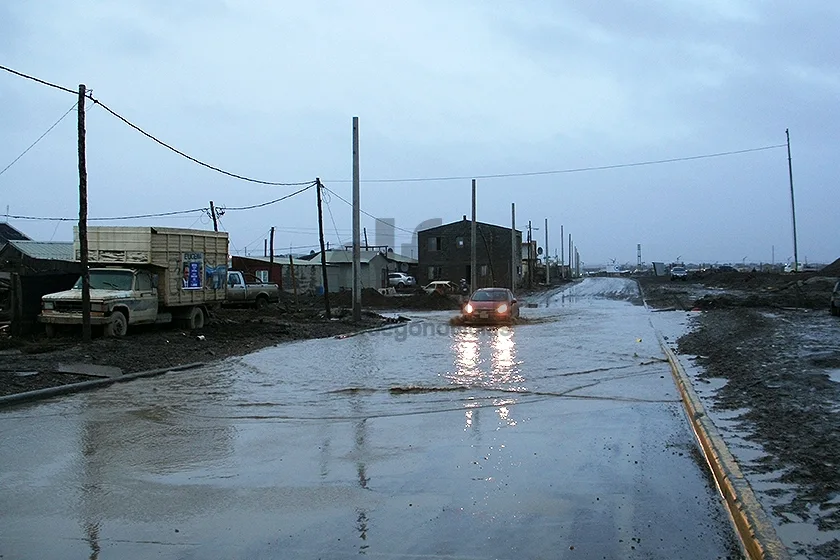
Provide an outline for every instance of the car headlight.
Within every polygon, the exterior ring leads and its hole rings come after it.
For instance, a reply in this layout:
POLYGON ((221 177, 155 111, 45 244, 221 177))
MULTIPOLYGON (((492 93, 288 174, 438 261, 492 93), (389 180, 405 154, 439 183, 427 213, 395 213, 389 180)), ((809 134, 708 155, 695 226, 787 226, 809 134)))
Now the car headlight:
POLYGON ((105 312, 107 308, 106 304, 99 302, 97 303, 91 303, 90 306, 91 312, 95 312, 100 313, 105 312))
POLYGON ((465 313, 469 314, 473 312, 473 307, 468 303, 464 308, 465 313))
POLYGON ((502 304, 497 308, 497 312, 501 314, 502 313, 506 313, 508 310, 508 305, 506 304, 502 304))
POLYGON ((50 301, 44 301, 43 304, 43 309, 46 310, 53 310, 54 308, 54 302, 50 301))

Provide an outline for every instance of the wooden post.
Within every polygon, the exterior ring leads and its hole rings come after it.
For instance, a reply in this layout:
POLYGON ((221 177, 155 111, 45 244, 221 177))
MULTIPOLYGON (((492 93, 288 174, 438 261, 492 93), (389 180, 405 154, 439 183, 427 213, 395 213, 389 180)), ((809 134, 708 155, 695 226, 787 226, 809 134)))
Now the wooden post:
POLYGON ((331 318, 331 311, 329 297, 328 280, 328 276, 326 264, 324 233, 322 207, 322 202, 321 191, 322 185, 319 178, 316 178, 317 203, 318 207, 319 235, 321 254, 321 265, 324 294, 325 314, 327 319, 331 318))
POLYGON ((78 159, 79 181, 79 227, 80 259, 82 271, 82 328, 83 342, 91 342, 90 290, 90 275, 88 265, 87 209, 87 181, 85 139, 85 114, 86 88, 85 84, 79 84, 77 109, 78 117, 78 159))
POLYGON ((470 280, 470 291, 473 292, 478 288, 477 253, 477 229, 476 206, 476 180, 472 179, 471 185, 472 189, 472 205, 471 228, 471 235, 470 280))
POLYGON ((365 250, 367 250, 369 249, 368 240, 366 232, 366 228, 363 228, 364 244, 365 250))
POLYGON ((299 304, 298 295, 297 284, 294 270, 293 257, 290 253, 289 257, 290 273, 295 301, 295 305, 297 308, 299 304))
POLYGON ((795 211, 794 190, 792 168, 792 164, 789 129, 786 130, 788 161, 789 173, 790 191, 792 215, 793 236, 794 254, 794 272, 798 272, 798 268, 799 264, 798 259, 798 248, 797 241, 796 220, 795 211))
POLYGON ((19 273, 13 272, 10 279, 12 284, 10 285, 11 291, 11 334, 16 335, 22 334, 23 304, 22 284, 19 273))
MULTIPOLYGON (((273 225, 270 230, 269 256, 269 265, 270 263, 269 272, 269 282, 272 282, 272 277, 274 261, 274 238, 275 228, 273 225)), ((291 253, 290 256, 291 259, 291 253)))
POLYGON ((359 117, 352 117, 352 180, 353 189, 352 204, 353 208, 352 217, 353 247, 353 276, 352 280, 353 292, 353 321, 357 323, 361 322, 361 308, 362 304, 361 289, 360 219, 360 181, 359 158, 359 117))
POLYGON ((214 203, 211 199, 210 204, 210 211, 213 223, 214 231, 218 233, 218 225, 216 212, 214 204, 214 203))

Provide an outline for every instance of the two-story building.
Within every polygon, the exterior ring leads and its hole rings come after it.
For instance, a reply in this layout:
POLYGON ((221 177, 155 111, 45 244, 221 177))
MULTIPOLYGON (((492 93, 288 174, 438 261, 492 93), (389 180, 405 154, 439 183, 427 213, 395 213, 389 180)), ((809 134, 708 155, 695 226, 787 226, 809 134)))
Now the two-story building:
MULTIPOLYGON (((471 278, 471 222, 465 215, 462 220, 423 230, 418 232, 418 281, 422 286, 434 280, 446 280, 457 282, 464 278, 469 282, 471 278)), ((522 231, 515 230, 514 253, 511 244, 511 229, 477 221, 476 228, 476 242, 477 285, 470 288, 474 289, 485 287, 511 287, 511 264, 515 253, 517 260, 517 269, 515 274, 516 286, 520 286, 522 271, 520 255, 522 240, 522 231)))

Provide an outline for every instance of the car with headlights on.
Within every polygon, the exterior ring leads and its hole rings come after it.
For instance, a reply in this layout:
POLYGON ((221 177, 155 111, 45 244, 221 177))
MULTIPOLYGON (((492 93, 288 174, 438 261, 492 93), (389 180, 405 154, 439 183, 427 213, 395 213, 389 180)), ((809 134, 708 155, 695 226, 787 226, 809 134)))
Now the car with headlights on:
POLYGON ((472 293, 468 302, 463 308, 462 319, 466 324, 510 324, 519 318, 519 305, 512 292, 506 288, 481 288, 472 293))

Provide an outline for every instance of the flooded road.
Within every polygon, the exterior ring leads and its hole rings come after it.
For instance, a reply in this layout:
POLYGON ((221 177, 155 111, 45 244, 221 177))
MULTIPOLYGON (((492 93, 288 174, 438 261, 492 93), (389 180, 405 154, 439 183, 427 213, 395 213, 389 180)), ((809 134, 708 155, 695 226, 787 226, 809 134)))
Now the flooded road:
POLYGON ((668 368, 633 283, 617 279, 589 279, 564 291, 550 292, 533 300, 540 307, 523 309, 524 324, 508 327, 450 327, 451 313, 416 313, 407 326, 340 339, 316 340, 287 344, 200 369, 141 380, 3 411, 0 462, 0 554, 4 558, 180 559, 341 558, 362 555, 380 558, 522 559, 527 558, 726 558, 740 555, 725 512, 705 475, 668 368))

